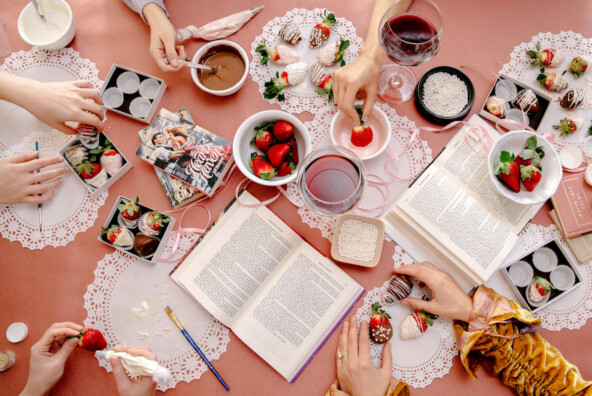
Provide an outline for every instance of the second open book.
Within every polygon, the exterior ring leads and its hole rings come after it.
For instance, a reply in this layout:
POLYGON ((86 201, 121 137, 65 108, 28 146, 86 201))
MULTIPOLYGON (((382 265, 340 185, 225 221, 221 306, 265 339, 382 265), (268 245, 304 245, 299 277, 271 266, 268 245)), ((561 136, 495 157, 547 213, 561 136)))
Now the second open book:
MULTIPOLYGON (((478 285, 484 283, 501 264, 517 242, 519 233, 541 208, 542 204, 530 205, 517 204, 497 193, 491 184, 486 153, 481 142, 471 132, 464 138, 468 127, 464 126, 451 140, 433 162, 398 199, 391 207, 385 216, 385 221, 395 228, 393 239, 405 250, 417 250, 437 266, 450 273, 466 292, 478 285), (478 152, 472 151, 467 142, 478 152)), ((476 114, 468 122, 473 125, 481 125, 494 141, 502 135, 476 114)))

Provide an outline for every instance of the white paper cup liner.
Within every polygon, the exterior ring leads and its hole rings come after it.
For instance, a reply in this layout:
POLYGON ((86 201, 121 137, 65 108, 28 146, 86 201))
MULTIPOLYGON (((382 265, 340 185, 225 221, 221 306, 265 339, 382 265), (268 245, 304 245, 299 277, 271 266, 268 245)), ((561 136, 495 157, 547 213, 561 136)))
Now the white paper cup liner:
POLYGON ((583 156, 581 150, 576 147, 570 146, 565 146, 559 153, 560 162, 564 168, 569 169, 574 169, 580 166, 583 160, 583 156))
POLYGON ((124 100, 123 93, 119 88, 115 87, 107 88, 103 93, 102 97, 103 103, 106 107, 113 108, 117 108, 122 105, 124 100))
POLYGON ((509 102, 515 98, 517 94, 517 87, 512 81, 502 78, 496 83, 495 88, 495 96, 499 97, 509 102))
POLYGON ((544 304, 549 300, 551 293, 548 293, 542 300, 537 302, 533 302, 530 297, 529 288, 530 290, 530 284, 527 289, 526 288, 525 293, 528 303, 533 306, 538 307, 544 304))
POLYGON ((512 120, 518 122, 522 124, 529 125, 529 119, 528 115, 521 110, 516 108, 513 108, 506 112, 505 117, 505 119, 510 120, 512 120))
POLYGON ((140 217, 139 217, 136 219, 131 221, 124 218, 123 217, 120 212, 117 219, 120 226, 125 227, 131 229, 136 228, 138 224, 140 217))
POLYGON ((585 180, 588 184, 592 186, 592 163, 590 166, 589 164, 585 171, 585 180))
MULTIPOLYGON (((144 259, 151 259, 158 248, 157 246, 157 249, 152 253, 148 255, 144 256, 140 255, 134 248, 134 252, 140 257, 144 259)), ((160 238, 153 236, 147 235, 141 232, 137 234, 139 235, 143 235, 147 236, 151 238, 157 239, 159 241, 159 245, 158 245, 159 247, 161 242, 162 242, 160 238)))
POLYGON ((138 91, 140 85, 140 81, 138 75, 130 71, 127 71, 118 76, 116 83, 118 88, 124 93, 128 94, 132 94, 138 91))
POLYGON ((510 266, 508 269, 508 273, 513 283, 518 287, 525 287, 529 285, 533 278, 533 270, 530 264, 524 261, 518 261, 510 266))
POLYGON ((551 249, 544 247, 537 249, 533 254, 532 258, 534 266, 540 271, 547 273, 554 269, 557 265, 558 260, 556 255, 551 249))
POLYGON ((148 113, 150 109, 151 104, 150 100, 143 97, 139 97, 132 100, 130 104, 129 109, 130 113, 135 117, 140 118, 144 118, 148 113))
POLYGON ((575 274, 569 266, 565 265, 559 265, 551 271, 550 276, 550 280, 554 288, 559 290, 564 291, 570 288, 574 285, 575 281, 575 274))
POLYGON ((151 78, 148 78, 141 82, 139 87, 139 91, 142 96, 148 99, 154 99, 160 87, 160 83, 155 79, 151 78))

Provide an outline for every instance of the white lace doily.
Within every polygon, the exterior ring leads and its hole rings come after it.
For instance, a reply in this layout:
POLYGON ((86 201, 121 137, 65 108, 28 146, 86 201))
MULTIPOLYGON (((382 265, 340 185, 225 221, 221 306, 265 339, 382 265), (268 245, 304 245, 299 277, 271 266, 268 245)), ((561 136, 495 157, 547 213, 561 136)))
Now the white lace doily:
MULTIPOLYGON (((71 171, 62 176, 63 182, 55 191, 54 197, 42 205, 42 231, 39 230, 39 221, 37 205, 32 204, 0 205, 0 234, 5 238, 11 241, 18 241, 25 247, 31 249, 41 249, 48 245, 55 246, 64 246, 73 240, 77 233, 84 231, 92 226, 98 216, 98 210, 104 203, 108 195, 107 191, 96 197, 92 197, 85 187, 71 171)), ((64 134, 35 131, 24 138, 21 143, 2 151, 1 157, 6 157, 25 152, 35 152, 35 140, 39 143, 40 157, 56 155, 73 137, 64 134)))
POLYGON ((529 50, 534 50, 537 42, 541 42, 541 49, 552 48, 562 51, 566 56, 560 65, 554 68, 546 68, 547 71, 553 71, 560 74, 569 69, 571 61, 575 56, 583 56, 592 57, 592 39, 584 38, 581 34, 568 31, 557 34, 549 33, 540 33, 532 38, 530 42, 516 46, 510 57, 510 61, 503 66, 501 72, 549 94, 554 100, 549 107, 546 115, 539 128, 540 133, 553 132, 557 140, 566 144, 581 147, 584 140, 589 136, 587 131, 590 127, 592 116, 592 70, 588 69, 579 79, 568 71, 564 76, 569 84, 569 88, 582 88, 587 94, 587 106, 583 106, 579 109, 569 112, 561 107, 557 100, 566 92, 558 93, 547 91, 541 87, 536 79, 541 68, 530 66, 531 59, 525 53, 529 50), (560 136, 560 132, 553 129, 553 125, 558 125, 560 120, 566 117, 577 118, 583 120, 583 126, 582 131, 577 131, 571 135, 565 136, 560 136))
MULTIPOLYGON (((564 328, 575 329, 582 327, 592 315, 592 287, 590 283, 592 279, 592 263, 578 264, 569 247, 554 224, 544 228, 544 226, 529 224, 519 236, 519 240, 504 263, 508 265, 518 260, 539 247, 546 244, 555 239, 562 247, 576 267, 583 280, 583 284, 550 305, 536 312, 535 315, 542 318, 542 327, 549 330, 558 331, 564 328)), ((509 281, 497 270, 485 284, 505 296, 519 302, 509 281)))
MULTIPOLYGON (((412 178, 418 175, 422 169, 432 161, 432 152, 430 146, 418 136, 408 151, 401 157, 398 170, 394 168, 394 160, 388 168, 400 178, 412 178)), ((391 138, 390 147, 397 153, 402 152, 408 143, 411 134, 408 130, 416 130, 415 123, 407 118, 397 115, 394 109, 383 103, 376 104, 387 115, 391 124, 391 138)), ((298 212, 304 222, 312 228, 318 228, 324 237, 330 239, 333 234, 333 229, 336 222, 336 217, 324 216, 320 215, 303 205, 295 183, 291 183, 287 187, 288 194, 300 205, 298 212)), ((385 174, 384 165, 390 155, 388 150, 374 159, 363 161, 368 173, 378 175, 389 183, 390 194, 383 210, 387 209, 408 186, 409 181, 395 181, 385 174)), ((321 114, 317 114, 313 120, 305 123, 311 137, 312 148, 314 149, 332 144, 329 135, 329 127, 335 110, 321 114)), ((382 195, 373 187, 367 186, 364 196, 360 203, 360 208, 374 208, 384 203, 382 195)), ((381 214, 381 210, 368 212, 357 209, 353 211, 364 215, 375 216, 381 214)))
MULTIPOLYGON (((293 21, 300 29, 303 39, 293 48, 300 54, 301 60, 311 66, 317 63, 317 55, 321 48, 311 49, 309 45, 309 37, 313 27, 321 21, 320 15, 326 10, 317 8, 313 10, 297 9, 290 10, 282 17, 272 19, 264 26, 262 34, 256 37, 251 46, 252 62, 250 66, 251 79, 259 85, 259 90, 262 94, 265 89, 264 84, 283 70, 285 66, 279 66, 270 61, 267 65, 260 65, 261 56, 254 49, 263 42, 264 38, 269 49, 278 44, 283 44, 278 35, 279 30, 289 21, 293 21)), ((285 92, 285 101, 280 102, 276 99, 272 99, 271 103, 278 103, 283 110, 292 113, 299 113, 306 111, 317 114, 327 111, 327 107, 334 108, 333 104, 329 104, 326 95, 322 96, 314 92, 316 88, 307 76, 304 82, 296 86, 287 88, 285 92)), ((363 44, 363 40, 357 36, 355 28, 352 23, 336 14, 337 24, 331 28, 331 34, 327 43, 322 47, 338 43, 340 38, 351 42, 344 56, 346 63, 350 63, 357 57, 359 50, 363 44)), ((339 66, 333 66, 328 70, 333 70, 339 66)), ((327 9, 327 13, 332 11, 327 9)))
MULTIPOLYGON (((452 321, 441 318, 434 320, 434 324, 419 338, 412 340, 401 340, 398 335, 398 329, 403 319, 414 311, 401 304, 382 306, 391 317, 391 323, 395 333, 390 341, 391 345, 393 358, 392 371, 394 377, 416 388, 422 388, 427 386, 436 378, 440 378, 447 374, 452 366, 452 358, 458 354, 454 332, 452 326, 452 321)), ((382 302, 383 287, 388 283, 388 278, 384 284, 368 292, 364 300, 364 304, 358 311, 356 315, 358 321, 364 320, 368 321, 371 316, 371 307, 374 302, 382 302)), ((413 261, 403 250, 396 246, 393 258, 394 268, 413 263, 413 261)), ((381 360, 383 346, 370 342, 370 353, 374 364, 379 367, 381 360)), ((415 281, 411 296, 420 299, 424 294, 415 281)))
MULTIPOLYGON (((227 329, 169 278, 169 274, 173 267, 171 264, 158 263, 154 264, 144 262, 130 255, 117 251, 105 256, 97 265, 94 282, 89 285, 84 296, 84 307, 87 311, 88 315, 84 322, 85 326, 95 328, 102 332, 110 348, 118 344, 139 345, 148 346, 157 356, 158 361, 171 371, 173 379, 168 385, 157 387, 162 391, 175 387, 179 381, 189 382, 200 377, 208 368, 166 314, 164 308, 169 306, 210 361, 217 360, 225 352, 230 339, 227 329)), ((197 234, 185 235, 181 238, 178 255, 187 252, 197 240, 197 234)), ((97 358, 101 367, 111 372, 110 363, 97 358)), ((163 255, 167 256, 171 249, 174 238, 169 238, 166 249, 163 255)))

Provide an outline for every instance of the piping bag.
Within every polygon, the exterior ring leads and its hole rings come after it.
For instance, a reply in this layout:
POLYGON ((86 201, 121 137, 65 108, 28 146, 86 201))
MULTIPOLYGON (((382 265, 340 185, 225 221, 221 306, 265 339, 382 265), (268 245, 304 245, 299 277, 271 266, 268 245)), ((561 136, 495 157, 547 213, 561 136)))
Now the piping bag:
POLYGON ((171 381, 172 376, 169 370, 161 365, 156 361, 148 359, 142 356, 137 356, 129 354, 125 352, 115 352, 111 350, 101 350, 96 352, 98 356, 108 361, 110 361, 111 356, 117 356, 130 376, 152 376, 154 382, 160 385, 166 385, 171 381))
POLYGON ((236 32, 253 17, 259 13, 263 8, 263 6, 259 6, 248 10, 233 14, 211 22, 199 28, 192 25, 185 28, 178 29, 176 35, 177 42, 180 43, 192 37, 210 41, 224 38, 231 35, 236 32))

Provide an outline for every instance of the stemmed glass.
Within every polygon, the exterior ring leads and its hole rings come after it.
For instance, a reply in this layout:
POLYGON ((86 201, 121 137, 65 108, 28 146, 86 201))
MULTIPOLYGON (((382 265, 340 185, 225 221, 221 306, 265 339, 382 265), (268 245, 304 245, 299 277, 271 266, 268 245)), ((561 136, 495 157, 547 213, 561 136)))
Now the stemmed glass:
POLYGON ((431 0, 413 0, 407 11, 401 14, 400 10, 410 0, 398 0, 384 13, 379 26, 379 42, 390 58, 396 64, 384 66, 381 70, 379 85, 379 96, 388 103, 404 103, 412 97, 417 80, 414 74, 408 66, 415 66, 423 63, 435 56, 439 49, 443 34, 443 20, 439 9, 431 0))

